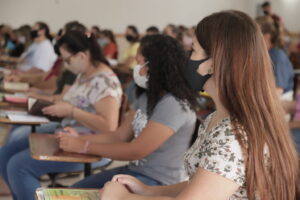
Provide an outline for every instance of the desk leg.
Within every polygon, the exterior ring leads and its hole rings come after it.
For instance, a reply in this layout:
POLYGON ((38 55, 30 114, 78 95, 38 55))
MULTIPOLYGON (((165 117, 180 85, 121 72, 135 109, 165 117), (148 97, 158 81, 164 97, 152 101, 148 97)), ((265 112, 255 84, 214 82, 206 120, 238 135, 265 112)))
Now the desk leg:
POLYGON ((36 125, 31 125, 32 133, 36 133, 36 125))
POLYGON ((87 177, 91 175, 91 163, 85 163, 84 166, 84 177, 87 177))

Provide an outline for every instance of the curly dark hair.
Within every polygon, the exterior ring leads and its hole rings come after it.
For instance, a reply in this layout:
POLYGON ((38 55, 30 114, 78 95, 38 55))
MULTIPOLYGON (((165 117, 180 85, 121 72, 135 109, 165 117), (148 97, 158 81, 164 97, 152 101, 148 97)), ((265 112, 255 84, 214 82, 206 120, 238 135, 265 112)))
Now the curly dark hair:
POLYGON ((149 77, 147 90, 145 90, 147 97, 148 101, 147 110, 147 114, 150 115, 157 104, 164 94, 169 93, 171 94, 182 103, 183 110, 184 108, 185 110, 184 103, 187 103, 192 110, 196 110, 197 107, 196 94, 189 86, 186 79, 184 77, 184 72, 187 65, 187 57, 185 52, 179 43, 174 39, 168 36, 162 35, 149 35, 142 38, 140 45, 140 51, 143 56, 148 63, 148 73, 149 77))

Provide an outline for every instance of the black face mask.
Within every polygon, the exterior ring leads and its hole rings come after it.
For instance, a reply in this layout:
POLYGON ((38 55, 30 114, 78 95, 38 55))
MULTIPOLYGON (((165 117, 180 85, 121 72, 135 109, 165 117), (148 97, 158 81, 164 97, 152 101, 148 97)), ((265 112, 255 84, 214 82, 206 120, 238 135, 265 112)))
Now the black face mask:
POLYGON ((264 11, 262 12, 266 15, 269 15, 270 14, 269 11, 264 11))
POLYGON ((128 42, 134 42, 136 39, 137 38, 131 35, 126 35, 126 38, 128 42))
POLYGON ((187 81, 191 88, 196 92, 203 91, 203 87, 206 82, 211 76, 211 74, 208 74, 204 76, 200 75, 197 71, 200 64, 208 60, 210 58, 206 58, 204 59, 195 61, 193 60, 189 60, 188 63, 187 69, 185 75, 187 81))
POLYGON ((31 30, 31 38, 34 39, 37 37, 38 37, 38 31, 37 30, 33 30, 32 32, 31 30))

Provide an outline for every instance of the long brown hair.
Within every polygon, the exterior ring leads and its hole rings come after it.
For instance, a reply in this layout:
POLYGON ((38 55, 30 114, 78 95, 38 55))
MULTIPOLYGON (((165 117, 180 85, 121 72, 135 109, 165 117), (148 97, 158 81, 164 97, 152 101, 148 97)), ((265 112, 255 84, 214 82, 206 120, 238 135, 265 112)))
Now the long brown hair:
POLYGON ((284 112, 277 95, 271 63, 263 37, 259 27, 248 15, 238 11, 223 11, 209 16, 200 21, 196 29, 196 37, 200 44, 213 61, 215 79, 222 104, 229 111, 234 127, 239 130, 238 126, 242 127, 247 139, 246 143, 243 139, 241 131, 236 131, 237 138, 245 153, 246 183, 248 198, 252 200, 258 195, 261 200, 295 200, 295 194, 296 180, 298 169, 297 155, 289 130, 288 125, 284 118, 284 112), (269 156, 266 162, 265 153, 267 148, 269 156))

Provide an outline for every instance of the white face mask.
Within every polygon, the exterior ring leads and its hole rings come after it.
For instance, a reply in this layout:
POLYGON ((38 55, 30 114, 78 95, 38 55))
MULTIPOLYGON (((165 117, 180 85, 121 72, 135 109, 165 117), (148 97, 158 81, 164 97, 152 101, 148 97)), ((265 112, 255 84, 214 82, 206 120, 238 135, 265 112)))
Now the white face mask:
POLYGON ((148 78, 149 80, 148 76, 141 76, 140 73, 141 68, 145 66, 145 65, 149 63, 147 62, 142 65, 139 65, 139 64, 134 67, 133 72, 133 77, 135 82, 138 86, 142 88, 147 89, 148 78))

